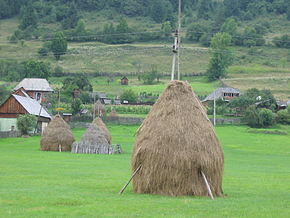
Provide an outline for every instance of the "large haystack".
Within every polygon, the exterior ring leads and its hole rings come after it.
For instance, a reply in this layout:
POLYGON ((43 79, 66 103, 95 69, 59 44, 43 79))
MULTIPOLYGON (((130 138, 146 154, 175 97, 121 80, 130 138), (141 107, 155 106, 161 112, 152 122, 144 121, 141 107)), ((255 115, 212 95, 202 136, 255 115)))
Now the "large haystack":
POLYGON ((75 140, 70 129, 69 125, 64 121, 60 115, 56 115, 53 119, 48 125, 44 131, 43 135, 42 135, 40 143, 41 145, 41 149, 45 151, 69 151, 71 150, 71 146, 72 144, 75 140))
POLYGON ((100 117, 98 117, 91 123, 97 125, 100 129, 107 140, 110 145, 112 141, 112 137, 109 131, 104 123, 100 117))
POLYGON ((112 154, 113 152, 113 148, 108 142, 102 131, 98 126, 93 123, 89 126, 89 127, 79 143, 75 142, 72 146, 72 152, 75 153, 87 153, 106 154, 112 154))
POLYGON ((147 193, 176 196, 183 195, 188 195, 207 196, 208 192, 204 181, 201 175, 201 171, 205 174, 212 190, 214 196, 222 196, 222 183, 224 159, 223 152, 215 133, 212 125, 205 113, 200 103, 187 82, 177 81, 171 81, 164 92, 159 98, 142 124, 137 133, 137 138, 133 149, 132 160, 132 170, 134 171, 141 165, 141 169, 136 175, 133 180, 134 191, 138 193, 147 193))

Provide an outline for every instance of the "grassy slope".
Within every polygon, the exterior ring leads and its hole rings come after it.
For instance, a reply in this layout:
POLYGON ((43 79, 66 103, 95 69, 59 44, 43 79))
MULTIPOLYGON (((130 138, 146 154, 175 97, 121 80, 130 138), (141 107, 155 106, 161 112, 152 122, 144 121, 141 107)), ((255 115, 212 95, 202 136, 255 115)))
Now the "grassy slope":
MULTIPOLYGON (((56 62, 52 55, 41 59, 51 63, 53 67, 59 65, 63 67, 64 71, 69 72, 141 72, 149 70, 154 64, 161 73, 169 73, 171 70, 171 62, 172 58, 171 49, 171 43, 138 43, 127 45, 107 45, 96 42, 88 42, 84 43, 69 43, 69 53, 63 57, 61 61, 56 62)), ((255 87, 271 89, 277 98, 286 100, 290 98, 290 86, 289 82, 290 74, 289 50, 272 47, 260 47, 251 51, 247 48, 241 47, 234 47, 232 50, 235 60, 233 66, 229 68, 229 80, 225 80, 226 84, 244 90, 255 87)), ((36 58, 38 48, 42 47, 42 42, 38 41, 26 41, 22 47, 20 43, 14 44, 8 43, 7 39, 17 27, 18 23, 17 18, 0 20, 0 58, 7 58, 20 60, 24 60, 30 58, 36 58)), ((181 54, 181 73, 197 73, 206 71, 209 59, 209 54, 208 49, 202 48, 195 44, 187 43, 183 43, 183 48, 181 54)), ((286 21, 285 17, 271 17, 271 22, 274 26, 271 31, 266 36, 267 39, 283 33, 290 28, 289 21, 286 21), (284 28, 279 29, 279 24, 284 28)), ((104 14, 96 16, 91 13, 83 15, 87 20, 87 27, 90 29, 101 29, 106 22, 111 19, 104 14)), ((141 18, 129 18, 127 22, 137 30, 140 25, 152 30, 160 29, 160 26, 153 24, 152 21, 141 18)), ((105 84, 95 83, 94 88, 98 91, 105 91, 111 94, 120 94, 123 89, 113 83, 109 86, 105 84)), ((147 91, 157 93, 163 90, 164 86, 152 86, 134 87, 136 92, 147 91)), ((215 85, 207 84, 203 81, 199 84, 192 84, 206 91, 200 90, 198 94, 208 94, 215 85)), ((46 25, 39 28, 58 28, 54 26, 46 25)), ((119 14, 113 18, 113 22, 118 22, 119 14)), ((252 24, 252 22, 243 24, 244 25, 252 24)), ((260 22, 260 19, 254 22, 260 22)))
MULTIPOLYGON (((253 134, 247 133, 247 128, 242 126, 221 126, 216 128, 217 132, 225 151, 225 167, 224 190, 226 196, 212 201, 207 198, 191 197, 167 197, 151 195, 133 194, 131 185, 121 197, 117 193, 130 176, 130 156, 131 146, 134 140, 133 135, 138 126, 120 126, 110 125, 109 128, 113 135, 114 142, 122 143, 126 153, 121 155, 93 155, 47 152, 39 151, 39 137, 10 139, 0 139, 0 146, 1 150, 0 157, 1 174, 0 185, 0 212, 3 217, 125 217, 287 217, 290 212, 289 202, 290 198, 289 144, 285 143, 289 140, 289 135, 275 135, 253 134)), ((79 139, 84 130, 75 130, 74 133, 79 139)), ((290 133, 289 126, 281 127, 290 133)))

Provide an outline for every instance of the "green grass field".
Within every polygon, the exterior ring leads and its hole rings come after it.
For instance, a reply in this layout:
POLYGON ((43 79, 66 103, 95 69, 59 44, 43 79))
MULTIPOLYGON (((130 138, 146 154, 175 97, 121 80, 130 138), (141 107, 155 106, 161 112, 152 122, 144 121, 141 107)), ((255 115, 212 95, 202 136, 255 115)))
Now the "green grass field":
MULTIPOLYGON (((39 150, 39 137, 4 139, 0 139, 0 211, 1 217, 288 217, 290 213, 290 170, 289 135, 268 135, 260 133, 248 133, 248 128, 244 126, 218 126, 216 130, 225 152, 225 172, 223 185, 225 197, 213 201, 206 197, 167 197, 155 195, 142 195, 133 193, 131 184, 122 196, 118 195, 119 191, 130 176, 130 154, 135 132, 138 126, 126 126, 108 125, 113 137, 113 143, 121 143, 126 153, 119 155, 93 155, 50 152, 43 152, 39 150)), ((77 129, 73 132, 78 140, 85 130, 77 129)), ((290 126, 280 126, 279 129, 290 133, 290 126)))

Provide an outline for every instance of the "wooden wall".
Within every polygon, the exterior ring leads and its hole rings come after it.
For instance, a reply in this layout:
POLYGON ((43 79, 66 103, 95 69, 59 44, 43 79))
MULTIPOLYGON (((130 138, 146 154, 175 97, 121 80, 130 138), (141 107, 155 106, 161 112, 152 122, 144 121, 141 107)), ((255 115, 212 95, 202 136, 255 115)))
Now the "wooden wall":
POLYGON ((27 112, 13 96, 10 96, 0 107, 0 117, 9 117, 9 115, 10 113, 12 117, 15 117, 15 114, 26 114, 27 112), (14 116, 12 115, 13 113, 14 115, 14 116))

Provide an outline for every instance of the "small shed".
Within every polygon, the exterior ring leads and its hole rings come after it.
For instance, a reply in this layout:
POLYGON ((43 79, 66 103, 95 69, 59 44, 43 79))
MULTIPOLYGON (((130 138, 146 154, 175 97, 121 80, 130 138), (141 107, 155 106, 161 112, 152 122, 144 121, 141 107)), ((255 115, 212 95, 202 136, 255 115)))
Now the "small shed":
POLYGON ((125 75, 121 80, 121 85, 128 85, 129 81, 127 77, 125 75))

